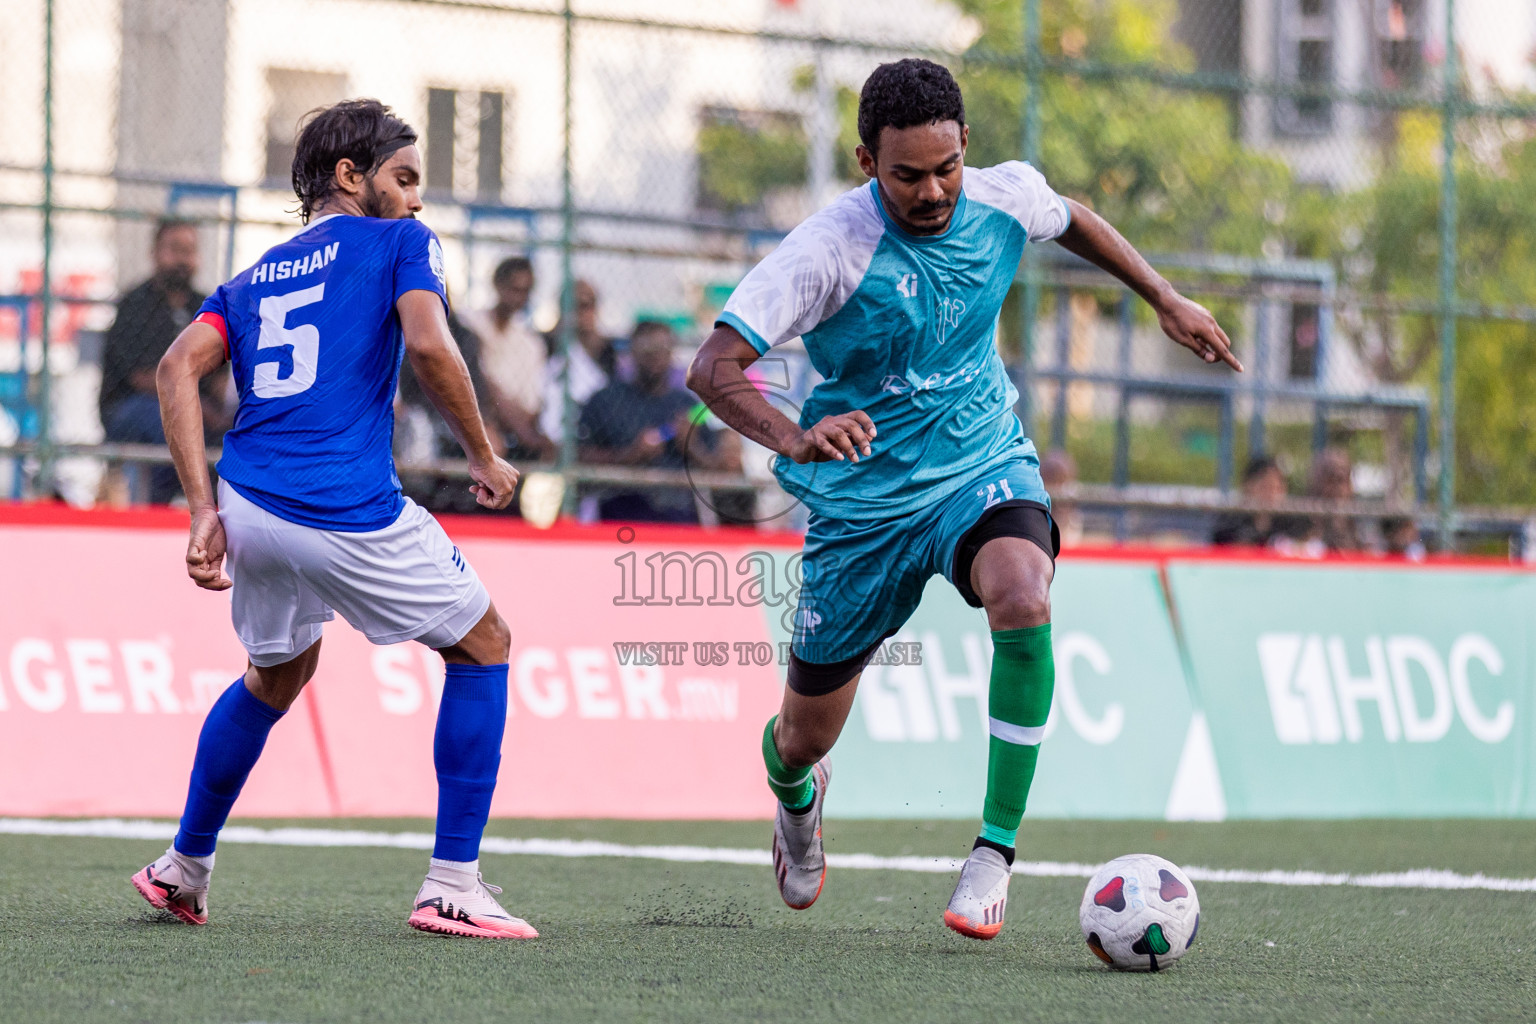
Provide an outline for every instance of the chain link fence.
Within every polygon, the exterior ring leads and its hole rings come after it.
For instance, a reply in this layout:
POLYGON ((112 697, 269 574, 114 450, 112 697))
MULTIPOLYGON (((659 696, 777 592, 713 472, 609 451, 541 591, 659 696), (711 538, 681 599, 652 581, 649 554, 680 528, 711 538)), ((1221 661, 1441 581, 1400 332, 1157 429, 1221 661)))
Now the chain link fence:
MULTIPOLYGON (((768 455, 694 410, 680 377, 735 282, 798 221, 862 178, 853 157, 858 86, 878 62, 919 54, 954 68, 966 94, 973 166, 1026 157, 1061 191, 1104 214, 1170 278, 1217 313, 1249 370, 1239 378, 1200 365, 1162 338, 1151 310, 1106 276, 1053 246, 1032 247, 999 323, 999 345, 1021 389, 1020 413, 1046 456, 1053 483, 1089 534, 1204 536, 1217 512, 1284 502, 1244 484, 1247 468, 1273 456, 1289 495, 1332 503, 1347 543, 1389 548, 1417 529, 1438 546, 1493 550, 1523 543, 1536 493, 1536 262, 1536 146, 1531 140, 1536 13, 1512 0, 796 0, 515 2, 410 0, 15 0, 0 42, 0 105, 11 117, 0 162, 0 496, 58 496, 75 504, 163 499, 175 492, 142 401, 144 374, 198 295, 249 264, 296 227, 288 175, 296 123, 311 108, 360 94, 387 101, 421 133, 427 221, 443 239, 457 324, 503 446, 538 479, 524 503, 538 518, 561 506, 584 517, 800 525, 804 515, 773 485, 768 455), (177 258, 193 269, 172 310, 145 298, 177 258)), ((443 510, 471 508, 447 433, 406 381, 398 413, 397 453, 412 496, 443 510)), ((816 378, 792 345, 760 365, 762 387, 792 415, 816 378)), ((204 394, 210 421, 232 409, 227 383, 204 394)))

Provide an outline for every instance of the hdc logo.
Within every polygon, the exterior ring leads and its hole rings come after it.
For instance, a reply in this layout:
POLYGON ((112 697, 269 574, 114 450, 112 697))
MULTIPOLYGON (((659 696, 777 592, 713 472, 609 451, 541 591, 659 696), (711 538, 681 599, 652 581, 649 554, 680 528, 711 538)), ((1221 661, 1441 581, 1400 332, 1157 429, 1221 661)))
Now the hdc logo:
POLYGON ((1445 736, 1458 716, 1474 738, 1489 744, 1502 742, 1511 732, 1516 714, 1513 702, 1505 699, 1486 715, 1488 686, 1483 682, 1484 705, 1473 695, 1472 666, 1477 663, 1485 677, 1500 678, 1506 665, 1500 652, 1488 638, 1471 632, 1457 637, 1444 660, 1432 644, 1420 636, 1366 637, 1363 672, 1342 637, 1273 632, 1258 636, 1257 651, 1277 738, 1284 744, 1332 744, 1340 741, 1361 742, 1363 734, 1361 704, 1373 703, 1385 741, 1434 742, 1445 736))
MULTIPOLYGON (((917 636, 905 629, 895 636, 898 641, 920 640, 925 656, 922 663, 881 667, 873 664, 866 669, 856 696, 870 740, 883 743, 959 741, 966 737, 962 721, 967 714, 975 714, 979 734, 987 735, 990 676, 990 647, 984 635, 966 631, 958 636, 964 664, 951 671, 937 631, 928 630, 917 636), (970 704, 963 711, 960 700, 970 704)), ((1117 741, 1124 729, 1127 711, 1121 702, 1105 698, 1104 688, 1113 694, 1113 661, 1098 640, 1084 631, 1066 631, 1055 638, 1056 686, 1044 736, 1049 739, 1064 718, 1071 731, 1089 744, 1106 745, 1117 741), (1101 706, 1096 714, 1089 705, 1101 706)))

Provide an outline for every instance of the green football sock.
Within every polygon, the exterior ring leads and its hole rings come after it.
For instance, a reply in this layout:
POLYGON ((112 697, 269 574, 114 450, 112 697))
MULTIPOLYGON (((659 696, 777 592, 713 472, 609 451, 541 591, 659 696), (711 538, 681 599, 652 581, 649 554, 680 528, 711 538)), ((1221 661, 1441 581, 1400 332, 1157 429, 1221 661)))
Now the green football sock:
POLYGON ((1055 682, 1050 623, 1035 627, 993 632, 994 653, 989 692, 990 734, 987 785, 981 837, 1000 846, 1013 847, 1035 771, 1039 748, 1050 709, 1055 682))
POLYGON ((784 806, 791 811, 798 811, 810 806, 814 795, 814 783, 811 766, 792 768, 784 764, 777 749, 773 733, 778 716, 774 716, 768 722, 763 735, 762 746, 764 760, 767 768, 769 787, 784 806))

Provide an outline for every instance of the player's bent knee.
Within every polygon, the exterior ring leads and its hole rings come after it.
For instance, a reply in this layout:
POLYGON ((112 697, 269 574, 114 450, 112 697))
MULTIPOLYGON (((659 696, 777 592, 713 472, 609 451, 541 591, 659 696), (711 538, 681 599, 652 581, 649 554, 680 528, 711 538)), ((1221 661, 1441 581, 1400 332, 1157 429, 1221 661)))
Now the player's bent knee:
POLYGON ((496 655, 495 664, 505 663, 509 660, 511 637, 510 628, 506 621, 493 611, 494 619, 490 626, 491 634, 488 638, 488 642, 492 647, 496 655))
POLYGON ((471 634, 478 642, 477 646, 483 647, 491 664, 505 662, 509 656, 511 638, 510 627, 493 607, 478 624, 471 634))
POLYGON ((317 671, 321 645, 321 641, 317 639, 308 647, 287 661, 272 665, 258 665, 252 662, 248 665, 244 680, 247 690, 258 700, 281 711, 288 710, 317 671))
POLYGON ((457 643, 450 646, 438 649, 446 661, 485 665, 503 664, 509 660, 511 636, 509 627, 493 606, 485 614, 472 630, 457 643))
POLYGON ((835 737, 826 738, 815 735, 805 730, 790 729, 781 731, 774 739, 781 759, 786 766, 797 768, 813 765, 829 752, 835 737))
POLYGON ((1051 611, 1049 590, 1048 585, 1031 583, 1011 588, 986 606, 990 626, 994 630, 1002 630, 1026 628, 1042 625, 1050 621, 1051 611))

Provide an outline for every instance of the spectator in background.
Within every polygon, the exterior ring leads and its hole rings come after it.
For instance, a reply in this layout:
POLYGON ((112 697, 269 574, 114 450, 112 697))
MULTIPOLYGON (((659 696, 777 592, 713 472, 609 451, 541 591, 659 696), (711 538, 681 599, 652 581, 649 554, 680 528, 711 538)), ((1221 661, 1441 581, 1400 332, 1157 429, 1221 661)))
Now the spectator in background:
MULTIPOLYGON (((587 281, 577 280, 574 285, 575 318, 569 365, 569 392, 572 403, 579 408, 616 378, 618 347, 614 339, 602 336, 599 328, 597 292, 587 281)), ((544 436, 558 442, 563 435, 566 358, 559 353, 563 329, 563 320, 546 337, 550 358, 546 369, 543 404, 538 427, 544 436)))
POLYGON ((1064 450, 1054 450, 1041 455, 1039 460, 1041 479, 1048 493, 1052 495, 1051 516, 1057 525, 1063 549, 1081 545, 1083 533, 1083 524, 1080 510, 1075 500, 1057 497, 1057 491, 1067 486, 1075 484, 1078 479, 1078 467, 1072 456, 1064 450))
MULTIPOLYGON (((1268 511, 1250 512, 1233 511, 1218 515, 1211 538, 1211 544, 1268 547, 1278 538, 1289 535, 1289 529, 1280 516, 1268 511)), ((1288 497, 1287 481, 1277 461, 1268 455, 1253 458, 1245 469, 1242 481, 1242 500, 1249 505, 1273 505, 1288 497)))
POLYGON ((479 338, 479 365, 484 375, 485 407, 492 411, 508 446, 506 456, 511 459, 553 458, 556 445, 539 429, 538 422, 543 401, 548 353, 545 340, 529 327, 525 313, 535 281, 532 264, 526 257, 516 256, 502 260, 493 273, 493 285, 498 299, 490 310, 465 312, 461 320, 479 338))
MULTIPOLYGON (((694 394, 672 383, 674 332, 667 324, 644 321, 636 326, 630 348, 634 363, 634 381, 617 380, 593 395, 582 412, 578 434, 580 459, 585 462, 632 467, 741 471, 740 448, 727 440, 730 432, 714 432, 692 418, 698 403, 694 394)), ((698 515, 692 491, 684 486, 607 494, 598 501, 599 517, 611 520, 698 523, 698 515)))
MULTIPOLYGON (((1354 501, 1354 494, 1352 481, 1353 469, 1351 457, 1343 447, 1329 446, 1318 454, 1313 465, 1310 497, 1343 503, 1354 501)), ((1350 516, 1341 513, 1316 516, 1311 525, 1309 539, 1320 542, 1329 552, 1355 552, 1364 548, 1356 521, 1350 516)))
MULTIPOLYGON (((99 411, 107 442, 165 444, 166 440, 162 424, 155 380, 156 366, 182 329, 187 326, 206 296, 192 285, 201 265, 196 224, 165 218, 156 224, 152 251, 153 275, 125 294, 119 302, 116 318, 104 337, 99 411)), ((232 424, 228 399, 228 371, 204 378, 201 385, 206 441, 215 446, 232 424)), ((167 503, 181 492, 173 466, 157 466, 150 474, 149 500, 156 503, 167 503)))
MULTIPOLYGON (((446 422, 427 396, 407 359, 400 368, 396 405, 395 457, 406 464, 425 459, 462 458, 461 449, 446 422)), ((433 512, 473 513, 484 510, 469 490, 463 478, 416 472, 408 468, 401 474, 404 493, 433 512)), ((449 332, 459 346, 479 405, 483 409, 491 408, 492 394, 482 365, 483 353, 481 339, 450 309, 447 318, 449 332)), ((506 447, 493 419, 487 419, 485 425, 493 448, 499 452, 506 447)))
POLYGON ((1424 562, 1427 556, 1427 551, 1420 534, 1417 523, 1412 516, 1391 516, 1382 520, 1381 528, 1386 550, 1388 556, 1414 562, 1424 562))

